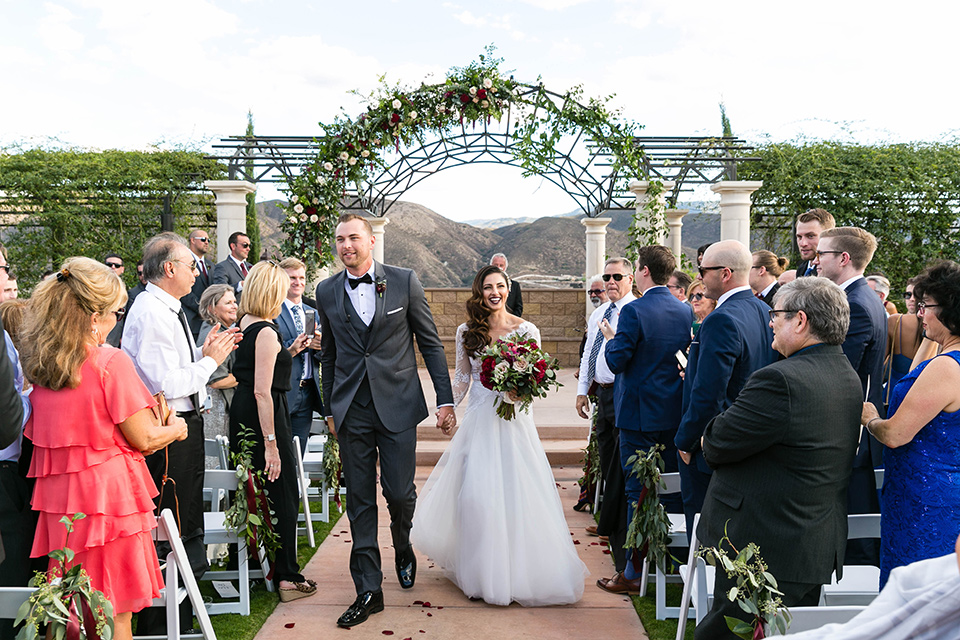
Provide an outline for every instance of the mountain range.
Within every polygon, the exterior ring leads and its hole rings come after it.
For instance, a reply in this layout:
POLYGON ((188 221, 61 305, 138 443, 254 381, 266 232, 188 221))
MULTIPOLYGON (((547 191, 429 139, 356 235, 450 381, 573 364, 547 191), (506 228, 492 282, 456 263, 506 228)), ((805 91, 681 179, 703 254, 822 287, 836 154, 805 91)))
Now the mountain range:
MULTIPOLYGON (((417 203, 398 201, 390 208, 384 238, 384 258, 387 263, 405 266, 414 270, 425 287, 469 287, 477 270, 489 262, 490 255, 500 252, 508 256, 510 276, 582 277, 585 260, 585 230, 580 220, 585 216, 578 214, 536 218, 520 217, 483 222, 490 226, 455 222, 417 203), (492 222, 507 222, 493 227, 492 222)), ((697 246, 720 239, 720 215, 694 210, 691 205, 691 212, 683 219, 682 242, 685 255, 694 262, 697 246)), ((258 203, 262 242, 268 251, 275 250, 284 237, 278 226, 284 214, 284 201, 274 200, 258 203)), ((608 256, 622 255, 625 249, 632 211, 609 211, 612 221, 607 228, 606 249, 608 256)))

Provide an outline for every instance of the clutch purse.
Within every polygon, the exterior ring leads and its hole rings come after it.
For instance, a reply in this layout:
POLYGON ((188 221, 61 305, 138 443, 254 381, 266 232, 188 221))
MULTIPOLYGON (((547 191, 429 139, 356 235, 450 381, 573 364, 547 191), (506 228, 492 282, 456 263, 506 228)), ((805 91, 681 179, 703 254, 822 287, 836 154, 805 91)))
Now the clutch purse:
POLYGON ((160 391, 153 395, 154 400, 158 403, 152 408, 155 416, 159 417, 161 425, 168 425, 172 412, 167 402, 163 391, 160 391))

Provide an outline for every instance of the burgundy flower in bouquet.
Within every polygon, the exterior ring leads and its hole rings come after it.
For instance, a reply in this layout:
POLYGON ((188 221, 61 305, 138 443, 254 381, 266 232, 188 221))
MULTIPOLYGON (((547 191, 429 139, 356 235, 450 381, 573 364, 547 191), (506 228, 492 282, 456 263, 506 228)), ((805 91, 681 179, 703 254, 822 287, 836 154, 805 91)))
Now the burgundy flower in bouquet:
POLYGON ((517 403, 521 411, 526 411, 532 403, 533 399, 546 397, 551 387, 558 388, 563 385, 556 380, 556 372, 559 368, 558 361, 540 348, 534 339, 516 333, 500 339, 485 349, 481 355, 480 381, 484 387, 503 394, 494 401, 497 415, 508 421, 515 417, 517 403), (507 394, 512 394, 517 400, 511 400, 507 394))

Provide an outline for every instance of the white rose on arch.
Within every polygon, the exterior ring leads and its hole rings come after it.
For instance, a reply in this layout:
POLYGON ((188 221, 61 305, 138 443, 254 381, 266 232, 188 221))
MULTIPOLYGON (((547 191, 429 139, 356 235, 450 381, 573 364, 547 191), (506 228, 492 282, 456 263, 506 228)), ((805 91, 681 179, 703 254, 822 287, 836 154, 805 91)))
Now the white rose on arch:
POLYGON ((294 211, 298 214, 302 213, 303 212, 303 208, 302 204, 297 203, 294 207, 294 211))
POLYGON ((307 214, 303 213, 301 213, 299 217, 300 221, 302 222, 306 222, 308 218, 307 214))
POLYGON ((487 89, 491 88, 493 84, 492 80, 486 77, 483 81, 483 87, 487 89))
POLYGON ((314 223, 318 222, 318 215, 314 214, 310 216, 310 222, 314 223))
POLYGON ((469 88, 469 93, 471 96, 475 96, 477 94, 478 90, 478 88, 474 86, 469 88))
POLYGON ((295 205, 297 203, 299 199, 297 195, 293 195, 291 199, 291 203, 292 201, 295 205))
POLYGON ((312 200, 312 204, 314 205, 318 205, 319 203, 319 198, 315 197, 312 200))
POLYGON ((346 151, 344 151, 339 154, 339 159, 344 161, 348 160, 350 156, 349 155, 346 151))
MULTIPOLYGON (((316 179, 316 183, 321 186, 325 184, 326 180, 322 175, 318 175, 316 179)), ((314 202, 315 205, 318 202, 314 202)), ((317 201, 316 197, 314 200, 317 201)))
POLYGON ((485 108, 489 107, 489 102, 486 100, 484 100, 480 102, 481 107, 485 108))
POLYGON ((411 111, 408 115, 408 116, 410 120, 414 120, 416 119, 418 114, 417 113, 416 111, 411 111))
POLYGON ((293 223, 297 223, 298 221, 298 220, 297 216, 293 215, 295 216, 290 216, 288 219, 289 222, 293 223))
POLYGON ((364 157, 364 158, 369 157, 370 153, 368 150, 365 149, 361 151, 361 156, 364 157))
POLYGON ((350 157, 348 161, 348 165, 353 166, 357 163, 357 158, 353 157, 350 157))
POLYGON ((401 108, 402 106, 402 102, 398 99, 394 99, 392 103, 392 107, 397 110, 401 108))
POLYGON ((328 161, 323 164, 323 168, 327 171, 332 171, 333 169, 333 165, 332 163, 328 161))

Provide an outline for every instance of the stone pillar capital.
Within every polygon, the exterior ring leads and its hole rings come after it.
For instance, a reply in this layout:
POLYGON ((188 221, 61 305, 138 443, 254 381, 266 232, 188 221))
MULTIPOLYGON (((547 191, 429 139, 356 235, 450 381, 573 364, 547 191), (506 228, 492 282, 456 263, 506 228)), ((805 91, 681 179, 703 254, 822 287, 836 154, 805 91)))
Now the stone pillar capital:
MULTIPOLYGON (((606 258, 606 230, 613 218, 607 217, 592 218, 586 217, 580 220, 585 228, 586 243, 585 248, 585 282, 592 276, 603 271, 603 265, 606 258)), ((587 295, 585 303, 585 317, 588 319, 593 309, 587 295)))
POLYGON ((368 219, 373 229, 373 234, 375 241, 373 248, 373 255, 374 259, 382 264, 384 261, 384 228, 389 222, 389 218, 383 217, 372 217, 368 219))
POLYGON ((682 236, 681 232, 682 224, 682 218, 690 211, 685 209, 666 209, 664 213, 668 226, 668 235, 667 244, 671 249, 679 265, 681 260, 682 252, 682 236))
POLYGON ((751 194, 763 186, 763 181, 722 181, 711 186, 711 190, 720 195, 721 224, 721 240, 734 239, 750 248, 750 220, 751 194))
POLYGON ((228 244, 229 237, 235 232, 248 233, 246 226, 246 194, 256 193, 256 185, 248 181, 230 180, 209 180, 204 182, 204 187, 214 193, 217 212, 217 257, 219 262, 227 258, 230 252, 228 244))

